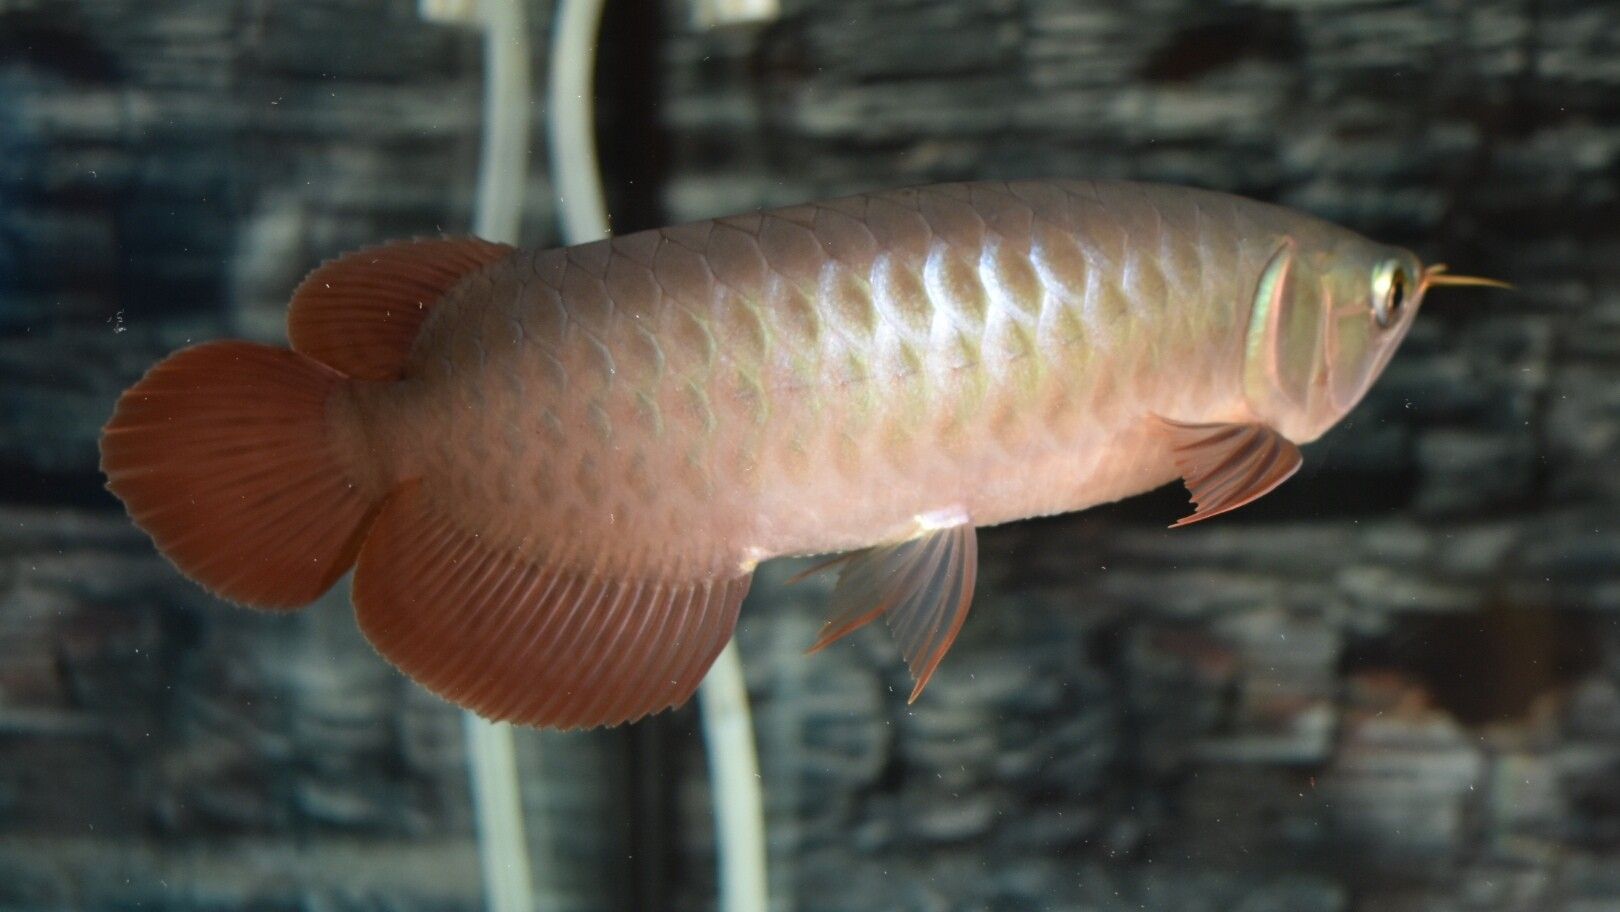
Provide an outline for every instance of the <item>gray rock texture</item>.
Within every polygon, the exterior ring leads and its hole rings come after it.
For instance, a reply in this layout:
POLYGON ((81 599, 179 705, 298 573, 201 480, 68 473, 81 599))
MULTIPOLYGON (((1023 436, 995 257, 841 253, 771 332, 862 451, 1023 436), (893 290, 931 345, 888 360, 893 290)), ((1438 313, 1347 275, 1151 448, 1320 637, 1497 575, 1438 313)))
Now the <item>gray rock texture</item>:
MULTIPOLYGON (((1306 469, 1274 495, 1220 521, 1170 533, 1186 498, 1174 488, 1094 511, 984 531, 978 601, 962 636, 918 704, 881 627, 806 658, 827 599, 827 581, 784 585, 796 565, 765 566, 738 631, 757 717, 770 826, 773 906, 781 910, 1241 910, 1245 912, 1593 912, 1620 907, 1620 3, 1570 0, 1294 0, 1213 4, 1198 0, 785 0, 777 22, 734 31, 692 27, 687 3, 620 0, 603 49, 601 140, 621 230, 894 185, 969 178, 1124 177, 1198 184, 1297 206, 1468 270, 1514 280, 1518 293, 1437 293, 1381 383, 1346 423, 1306 450, 1306 469)), ((478 909, 482 904, 458 713, 400 678, 365 646, 338 592, 312 611, 277 617, 228 609, 174 575, 100 488, 93 441, 118 391, 170 348, 223 334, 275 339, 288 290, 321 258, 388 237, 465 229, 477 160, 480 57, 475 33, 422 20, 407 0, 0 0, 0 909, 478 909)), ((686 710, 628 731, 519 738, 544 909, 700 909, 714 906, 713 833, 695 712, 686 710)), ((537 160, 524 227, 535 244, 553 240, 552 191, 537 160)), ((544 52, 546 4, 535 4, 535 47, 544 52)))

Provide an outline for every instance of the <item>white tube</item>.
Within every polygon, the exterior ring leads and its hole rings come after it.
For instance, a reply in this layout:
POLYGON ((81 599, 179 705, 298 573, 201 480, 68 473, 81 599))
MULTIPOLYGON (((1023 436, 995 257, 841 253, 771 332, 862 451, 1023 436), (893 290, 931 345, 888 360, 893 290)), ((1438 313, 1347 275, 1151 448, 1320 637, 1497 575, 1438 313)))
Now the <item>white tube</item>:
POLYGON ((464 730, 475 809, 480 861, 487 909, 491 912, 531 912, 534 906, 532 881, 512 727, 506 724, 489 722, 467 711, 464 715, 464 730))
MULTIPOLYGON (((474 213, 474 234, 490 240, 517 243, 529 154, 530 56, 522 0, 482 0, 485 59, 483 136, 474 213)), ((491 912, 531 912, 534 906, 532 878, 512 729, 509 725, 487 722, 469 711, 463 718, 487 910, 491 912)))
MULTIPOLYGON (((768 900, 762 794, 755 741, 740 658, 733 641, 722 651, 699 690, 715 815, 721 912, 766 912, 768 900)), ((606 237, 610 232, 594 135, 593 102, 594 61, 604 0, 559 0, 551 43, 548 128, 552 172, 562 216, 564 242, 572 245, 606 237)))
POLYGON ((780 15, 780 0, 696 0, 693 11, 693 20, 699 27, 710 28, 765 22, 777 19, 780 15))
POLYGON ((714 805, 719 872, 719 909, 725 912, 765 912, 768 905, 767 860, 761 780, 742 665, 733 639, 724 649, 700 687, 699 696, 714 805))
POLYGON ((530 109, 529 46, 521 0, 481 0, 485 34, 485 112, 479 176, 474 215, 474 232, 485 239, 515 244, 518 239, 529 152, 529 113, 530 109))
POLYGON ((565 244, 583 243, 606 237, 610 231, 595 142, 593 79, 598 34, 604 0, 559 0, 551 41, 548 108, 551 169, 561 214, 565 244))

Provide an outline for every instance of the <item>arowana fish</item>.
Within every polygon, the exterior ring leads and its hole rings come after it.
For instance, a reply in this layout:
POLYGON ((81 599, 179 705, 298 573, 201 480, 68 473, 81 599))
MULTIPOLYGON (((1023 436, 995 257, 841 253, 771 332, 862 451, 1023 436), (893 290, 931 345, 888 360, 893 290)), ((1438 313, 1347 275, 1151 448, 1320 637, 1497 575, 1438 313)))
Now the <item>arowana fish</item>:
POLYGON ((1219 193, 1146 184, 1056 181, 963 183, 867 194, 534 252, 474 239, 418 240, 363 250, 321 265, 294 292, 287 321, 291 350, 231 340, 189 347, 162 361, 122 396, 101 440, 108 486, 180 571, 226 599, 266 609, 302 607, 354 567, 353 598, 362 631, 386 658, 434 692, 491 718, 563 728, 622 723, 685 702, 728 639, 757 563, 776 556, 844 552, 819 647, 884 614, 921 692, 965 620, 975 583, 976 527, 1086 508, 1184 479, 1197 508, 1178 525, 1227 512, 1272 490, 1300 466, 1300 451, 1354 407, 1398 347, 1430 286, 1480 283, 1304 214, 1219 193))

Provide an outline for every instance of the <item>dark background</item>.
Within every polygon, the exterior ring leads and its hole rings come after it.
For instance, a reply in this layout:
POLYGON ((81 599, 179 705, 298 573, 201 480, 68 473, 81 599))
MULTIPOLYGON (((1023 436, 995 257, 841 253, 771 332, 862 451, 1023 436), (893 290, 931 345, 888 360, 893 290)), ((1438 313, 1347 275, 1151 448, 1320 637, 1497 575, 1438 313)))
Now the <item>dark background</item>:
MULTIPOLYGON (((1521 289, 1436 293, 1383 380, 1286 487, 1230 518, 1170 534, 1186 496, 1173 488, 1087 513, 985 531, 974 615, 923 699, 907 709, 905 674, 881 626, 805 659, 826 602, 825 583, 783 587, 790 565, 763 569, 738 632, 757 712, 779 910, 1444 910, 1592 912, 1620 907, 1620 3, 1567 1, 787 0, 777 22, 737 32, 697 30, 685 2, 613 2, 602 55, 600 135, 617 231, 900 184, 971 178, 1128 177, 1204 185, 1295 206, 1521 289)), ((422 21, 406 0, 0 0, 0 909, 478 909, 481 904, 458 713, 397 676, 363 644, 340 594, 294 618, 224 608, 172 572, 101 488, 94 441, 118 391, 161 355, 190 341, 234 334, 277 340, 288 291, 321 258, 387 237, 466 230, 477 158, 481 50, 475 32, 422 21)), ((696 713, 688 709, 626 731, 519 737, 544 909, 704 909, 713 904, 712 839, 696 713)), ((554 243, 554 217, 537 128, 525 237, 554 243)), ((536 77, 543 76, 548 4, 533 4, 536 77)))

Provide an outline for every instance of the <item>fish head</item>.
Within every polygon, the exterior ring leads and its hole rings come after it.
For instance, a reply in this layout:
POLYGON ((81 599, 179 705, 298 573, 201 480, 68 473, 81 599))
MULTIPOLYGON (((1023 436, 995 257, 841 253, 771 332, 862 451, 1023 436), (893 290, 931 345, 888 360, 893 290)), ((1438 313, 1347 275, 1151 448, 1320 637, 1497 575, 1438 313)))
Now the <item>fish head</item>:
POLYGON ((1260 418, 1297 443, 1311 442, 1343 418, 1365 395, 1405 339, 1430 287, 1443 284, 1512 287, 1495 280, 1447 274, 1442 263, 1426 267, 1412 251, 1335 231, 1318 238, 1289 237, 1283 241, 1258 280, 1245 347, 1244 383, 1247 402, 1260 418))
POLYGON ((1423 267, 1417 256, 1408 250, 1365 243, 1353 251, 1341 251, 1321 277, 1322 308, 1325 318, 1323 345, 1311 419, 1323 432, 1344 417, 1361 399, 1387 366, 1415 320, 1426 290, 1422 283, 1423 267))

